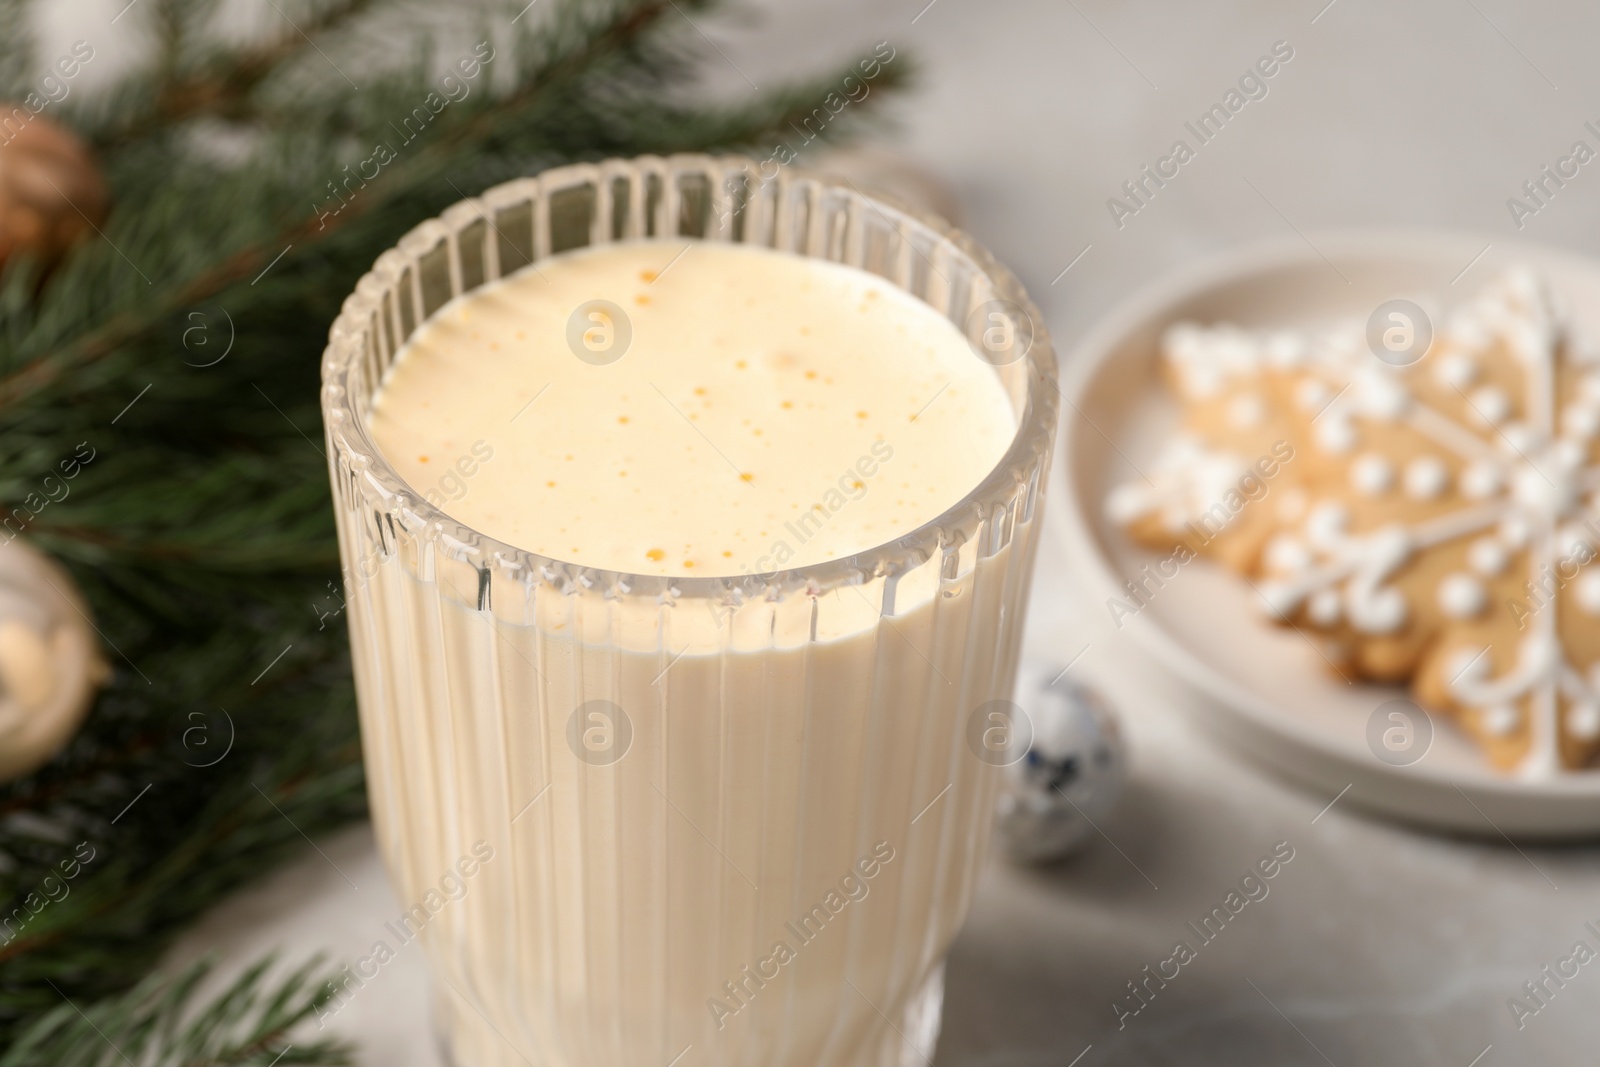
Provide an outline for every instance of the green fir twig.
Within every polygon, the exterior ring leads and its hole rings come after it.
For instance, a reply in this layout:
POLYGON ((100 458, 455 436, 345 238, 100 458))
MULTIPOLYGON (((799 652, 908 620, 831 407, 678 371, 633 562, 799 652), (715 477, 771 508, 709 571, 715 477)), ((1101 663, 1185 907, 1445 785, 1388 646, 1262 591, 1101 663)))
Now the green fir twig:
POLYGON ((309 1038, 307 1028, 334 996, 330 970, 315 958, 285 976, 273 978, 275 957, 269 957, 251 966, 222 990, 205 998, 200 994, 214 966, 207 960, 192 964, 174 976, 152 975, 126 992, 84 1006, 61 996, 59 1005, 36 1020, 0 1058, 0 1067, 184 1067, 281 1067, 313 1065, 339 1067, 352 1063, 349 1046, 339 1041, 309 1038))

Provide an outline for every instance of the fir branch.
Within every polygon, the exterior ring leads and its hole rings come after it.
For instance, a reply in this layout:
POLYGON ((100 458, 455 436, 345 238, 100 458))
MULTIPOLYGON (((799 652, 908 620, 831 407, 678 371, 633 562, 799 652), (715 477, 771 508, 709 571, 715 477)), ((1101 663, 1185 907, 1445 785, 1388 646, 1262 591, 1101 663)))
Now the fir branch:
POLYGON ((194 17, 174 19, 162 12, 158 24, 174 20, 174 28, 157 34, 174 45, 163 51, 164 61, 127 75, 119 89, 132 90, 142 106, 102 114, 93 131, 95 145, 107 151, 150 136, 168 136, 178 124, 208 116, 239 121, 254 116, 248 98, 263 82, 325 38, 341 30, 374 7, 374 0, 335 0, 312 10, 289 28, 267 40, 236 48, 210 44, 185 64, 180 50, 185 28, 192 34, 194 17), (149 83, 155 73, 157 89, 153 94, 142 91, 149 83))
POLYGON ((111 1067, 128 1063, 138 1067, 264 1067, 268 1064, 337 1067, 352 1063, 348 1046, 332 1040, 295 1040, 295 1031, 318 1014, 334 995, 331 973, 315 958, 286 976, 268 982, 276 960, 270 956, 252 965, 228 986, 200 1004, 195 1002, 213 966, 208 960, 192 964, 171 978, 155 974, 125 993, 87 1005, 76 1004, 61 993, 58 1005, 32 1024, 0 1059, 0 1067, 111 1067))

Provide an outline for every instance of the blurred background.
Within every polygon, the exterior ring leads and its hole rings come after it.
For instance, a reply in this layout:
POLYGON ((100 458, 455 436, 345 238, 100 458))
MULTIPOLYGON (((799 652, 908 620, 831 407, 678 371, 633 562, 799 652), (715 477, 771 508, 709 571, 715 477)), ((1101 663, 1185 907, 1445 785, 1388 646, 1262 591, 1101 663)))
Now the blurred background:
MULTIPOLYGON (((1525 239, 1593 254, 1600 243, 1600 164, 1582 169, 1535 214, 1517 219, 1506 202, 1600 122, 1600 72, 1589 54, 1600 35, 1600 8, 1574 2, 1309 0, 1191 4, 1094 0, 822 0, 799 5, 752 0, 715 11, 673 11, 699 73, 686 98, 727 101, 837 67, 883 40, 916 77, 850 130, 883 185, 939 203, 1024 280, 1070 364, 1074 341, 1112 304, 1157 276, 1246 241, 1351 226, 1441 227, 1469 231, 1500 247, 1525 239), (1251 69, 1274 50, 1282 60, 1264 90, 1142 204, 1124 191, 1251 69)), ((1109 637, 1076 670, 1108 691, 1122 708, 1133 773, 1124 799, 1086 851, 1058 866, 1031 870, 993 859, 950 961, 939 1067, 1088 1067, 1142 1064, 1574 1064, 1591 1062, 1600 1041, 1600 974, 1582 972, 1519 1028, 1506 1004, 1600 919, 1600 851, 1450 839, 1386 825, 1284 785, 1212 745, 1137 668, 1137 654, 1109 637), (1265 899, 1122 1027, 1113 1005, 1249 867, 1284 841, 1296 854, 1265 899)), ((165 957, 171 967, 213 951, 234 969, 271 947, 351 958, 366 951, 384 920, 398 911, 365 827, 330 833, 205 911, 165 957)), ((434 1066, 423 958, 410 949, 329 1023, 357 1046, 361 1063, 434 1066)), ((97 51, 73 92, 109 85, 147 47, 124 0, 59 0, 40 8, 40 55, 54 56, 89 38, 97 51)), ((1104 626, 1102 608, 1076 599, 1056 550, 1046 546, 1034 594, 1028 649, 1036 664, 1065 664, 1104 626)), ((441 56, 475 40, 482 16, 467 4, 437 12, 441 56)), ((272 24, 271 6, 238 14, 241 27, 272 24)), ((800 152, 800 165, 826 163, 821 145, 800 152)), ((522 17, 540 20, 552 0, 535 0, 522 17)))

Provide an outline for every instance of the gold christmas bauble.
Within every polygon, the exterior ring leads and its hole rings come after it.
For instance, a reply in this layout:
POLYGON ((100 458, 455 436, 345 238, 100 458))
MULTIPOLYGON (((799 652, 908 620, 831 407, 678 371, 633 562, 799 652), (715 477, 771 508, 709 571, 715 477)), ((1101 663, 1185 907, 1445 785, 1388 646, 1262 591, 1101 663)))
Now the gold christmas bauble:
POLYGON ((76 732, 109 671, 101 657, 88 606, 68 572, 48 556, 18 538, 0 544, 0 781, 29 773, 57 753, 76 732))
POLYGON ((13 258, 28 254, 47 269, 103 221, 108 207, 108 191, 102 173, 88 145, 75 134, 44 116, 32 114, 27 108, 0 102, 0 229, 0 271, 13 258))

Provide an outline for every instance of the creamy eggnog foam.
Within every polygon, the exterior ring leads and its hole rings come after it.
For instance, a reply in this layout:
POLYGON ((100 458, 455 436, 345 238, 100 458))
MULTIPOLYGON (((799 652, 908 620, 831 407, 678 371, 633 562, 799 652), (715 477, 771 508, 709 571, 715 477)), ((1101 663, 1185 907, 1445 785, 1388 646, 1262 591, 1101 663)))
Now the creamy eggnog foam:
MULTIPOLYGON (((584 582, 493 585, 492 604, 480 594, 480 575, 354 500, 339 510, 344 562, 371 575, 354 583, 349 612, 373 819, 389 870, 429 955, 451 1056, 462 1067, 897 1067, 925 1062, 938 1019, 942 960, 968 907, 990 825, 997 765, 979 753, 994 724, 985 709, 1010 695, 1039 511, 1015 503, 903 574, 712 610, 710 602, 628 595, 584 582), (491 848, 460 900, 437 893, 445 871, 491 848)), ((603 247, 553 258, 450 303, 414 333, 376 399, 372 432, 410 485, 461 522, 519 547, 599 568, 672 575, 757 573, 851 554, 902 536, 962 500, 1002 458, 1016 419, 994 371, 940 315, 877 276, 829 263, 727 244, 668 242, 603 247), (601 299, 623 312, 589 319, 601 299), (632 338, 615 358, 623 317, 632 338)), ((335 478, 335 496, 360 491, 360 476, 335 478)))
POLYGON ((761 573, 844 557, 904 535, 958 502, 999 462, 1015 432, 1015 416, 996 375, 945 317, 880 277, 849 267, 743 245, 676 241, 608 245, 558 256, 472 292, 437 312, 407 343, 375 401, 373 438, 403 478, 466 526, 540 555, 609 570, 666 576, 761 573))

